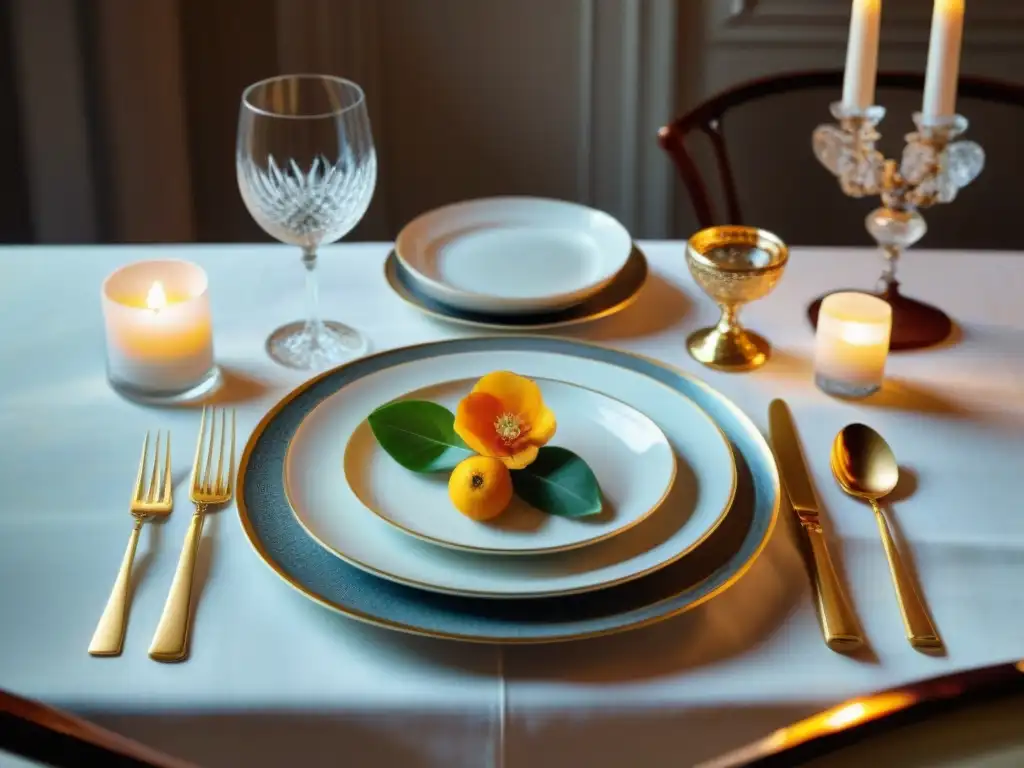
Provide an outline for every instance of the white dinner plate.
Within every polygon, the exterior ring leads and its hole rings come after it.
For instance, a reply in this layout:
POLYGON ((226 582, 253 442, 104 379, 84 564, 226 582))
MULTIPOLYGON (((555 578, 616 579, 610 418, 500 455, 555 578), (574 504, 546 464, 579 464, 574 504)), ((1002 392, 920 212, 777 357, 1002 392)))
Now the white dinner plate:
POLYGON ((406 304, 429 317, 439 321, 488 330, 528 332, 568 327, 601 319, 622 311, 631 306, 638 300, 646 283, 649 270, 646 257, 635 247, 624 268, 604 287, 582 302, 562 309, 516 314, 497 314, 460 310, 433 299, 424 294, 393 252, 385 259, 384 277, 390 289, 406 304))
POLYGON ((432 299, 460 310, 498 314, 517 314, 560 309, 579 303, 606 286, 625 265, 633 246, 626 228, 606 213, 570 202, 528 197, 482 198, 450 205, 423 214, 405 226, 396 239, 395 252, 419 290, 432 299))
POLYGON ((631 376, 628 384, 619 368, 604 362, 551 353, 495 350, 421 359, 383 369, 349 383, 320 403, 301 423, 291 441, 284 464, 284 490, 298 522, 324 547, 353 565, 382 578, 426 590, 460 595, 500 598, 543 597, 587 592, 632 580, 677 560, 704 540, 724 518, 735 492, 736 471, 730 447, 714 422, 688 398, 653 379, 631 376), (510 370, 532 378, 556 380, 600 390, 649 416, 667 436, 676 456, 677 474, 668 496, 656 513, 630 529, 605 541, 572 551, 528 557, 470 553, 437 546, 404 533, 368 510, 346 482, 339 482, 347 443, 372 410, 409 392, 456 379, 474 380, 493 370, 510 370))
MULTIPOLYGON (((347 482, 365 507, 404 532, 439 545, 473 552, 511 554, 540 554, 571 550, 607 539, 635 525, 655 511, 667 495, 676 473, 675 455, 664 434, 651 419, 628 405, 595 391, 564 382, 537 379, 545 404, 555 413, 559 427, 551 444, 569 449, 584 459, 598 480, 602 496, 601 513, 578 519, 545 514, 515 496, 506 510, 488 522, 476 522, 455 510, 448 493, 448 473, 415 473, 401 466, 382 449, 366 421, 356 428, 345 451, 344 476, 326 459, 321 471, 339 485, 347 482)), ((431 400, 454 412, 460 399, 470 392, 476 379, 462 379, 415 390, 399 399, 431 400)), ((330 423, 319 428, 332 430, 330 423)))

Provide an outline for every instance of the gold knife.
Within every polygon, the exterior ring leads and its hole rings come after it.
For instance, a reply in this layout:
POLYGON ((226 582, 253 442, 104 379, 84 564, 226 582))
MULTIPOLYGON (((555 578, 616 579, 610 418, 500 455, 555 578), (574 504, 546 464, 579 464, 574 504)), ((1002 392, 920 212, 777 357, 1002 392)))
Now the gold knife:
POLYGON ((836 652, 851 652, 865 644, 861 632, 833 565, 821 527, 818 505, 789 408, 783 400, 775 399, 769 406, 770 439, 779 464, 784 486, 794 511, 809 540, 813 561, 813 575, 818 613, 826 645, 836 652))

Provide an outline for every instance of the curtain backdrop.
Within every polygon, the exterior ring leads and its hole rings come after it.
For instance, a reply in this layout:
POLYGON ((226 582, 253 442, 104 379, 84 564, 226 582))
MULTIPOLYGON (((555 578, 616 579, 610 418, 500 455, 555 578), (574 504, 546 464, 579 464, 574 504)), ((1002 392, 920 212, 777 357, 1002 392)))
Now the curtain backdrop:
MULTIPOLYGON (((304 24, 315 31, 318 12, 330 11, 331 2, 257 0, 12 0, 0 5, 1 54, 12 64, 0 71, 0 96, 17 105, 17 120, 2 121, 0 137, 5 147, 16 147, 0 195, 0 237, 9 242, 237 241, 266 239, 245 210, 237 190, 234 171, 235 128, 241 90, 251 82, 303 65, 310 71, 340 71, 346 61, 317 61, 317 46, 304 43, 304 24)), ((355 236, 384 236, 386 228, 379 204, 355 236)), ((346 12, 367 3, 341 1, 333 5, 346 12)))
POLYGON ((268 239, 245 211, 234 178, 234 145, 240 95, 246 84, 284 72, 322 72, 349 77, 365 87, 379 158, 378 184, 372 206, 350 239, 387 239, 422 210, 464 198, 523 193, 593 204, 616 215, 639 236, 668 236, 672 225, 672 171, 653 138, 675 110, 676 15, 680 0, 197 0, 8 0, 0 3, 0 56, 11 65, 0 69, 0 92, 16 117, 0 126, 9 161, 0 191, 0 239, 11 242, 259 241, 268 239))

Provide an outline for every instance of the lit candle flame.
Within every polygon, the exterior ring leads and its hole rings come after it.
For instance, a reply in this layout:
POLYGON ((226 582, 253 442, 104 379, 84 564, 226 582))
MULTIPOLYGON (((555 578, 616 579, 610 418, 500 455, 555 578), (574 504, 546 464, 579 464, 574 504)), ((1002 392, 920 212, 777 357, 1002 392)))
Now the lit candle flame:
POLYGON ((146 307, 154 311, 158 311, 165 308, 168 302, 164 288, 160 281, 155 281, 152 285, 148 292, 146 300, 146 307))
POLYGON ((851 345, 862 346, 873 346, 883 343, 886 339, 888 328, 883 324, 848 321, 842 325, 841 334, 842 338, 851 345))

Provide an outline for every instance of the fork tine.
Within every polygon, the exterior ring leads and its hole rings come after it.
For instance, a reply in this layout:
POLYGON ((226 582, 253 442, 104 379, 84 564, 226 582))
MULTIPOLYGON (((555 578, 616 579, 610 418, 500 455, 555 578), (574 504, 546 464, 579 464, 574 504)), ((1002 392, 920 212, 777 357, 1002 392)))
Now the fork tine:
POLYGON ((143 498, 143 492, 146 462, 147 463, 148 444, 150 433, 147 431, 144 439, 137 475, 133 500, 137 502, 141 502, 143 498))
POLYGON ((154 503, 158 497, 158 485, 160 469, 160 453, 161 433, 158 429, 154 442, 154 454, 152 468, 148 490, 146 496, 146 503, 154 503))
POLYGON ((167 504, 171 502, 172 494, 171 452, 171 434, 169 429, 166 436, 164 471, 164 475, 160 499, 163 503, 167 504))
POLYGON ((194 460, 193 465, 191 483, 191 491, 193 495, 200 489, 201 467, 201 460, 206 421, 207 406, 204 406, 202 411, 200 427, 198 434, 194 460))
POLYGON ((234 495, 235 477, 235 468, 236 412, 234 408, 231 411, 231 435, 230 444, 229 473, 227 487, 227 493, 229 497, 234 495))
POLYGON ((214 492, 218 494, 222 494, 226 492, 226 485, 224 481, 223 471, 225 444, 226 420, 227 412, 223 408, 221 411, 221 424, 217 466, 215 485, 214 492))
POLYGON ((216 419, 217 411, 215 407, 211 407, 209 437, 207 449, 205 468, 203 480, 201 488, 204 493, 212 493, 211 474, 213 458, 213 451, 216 438, 216 419))

